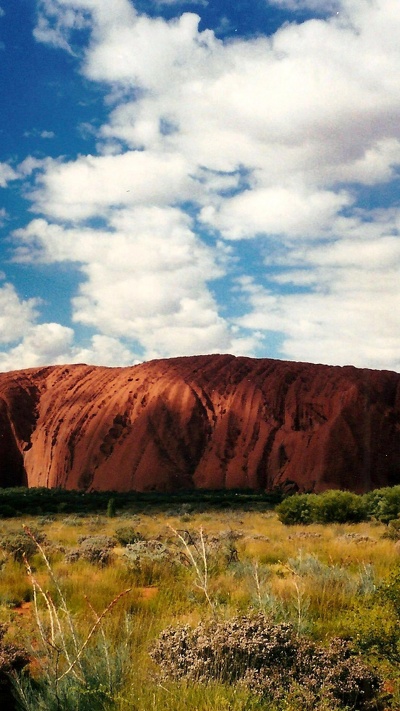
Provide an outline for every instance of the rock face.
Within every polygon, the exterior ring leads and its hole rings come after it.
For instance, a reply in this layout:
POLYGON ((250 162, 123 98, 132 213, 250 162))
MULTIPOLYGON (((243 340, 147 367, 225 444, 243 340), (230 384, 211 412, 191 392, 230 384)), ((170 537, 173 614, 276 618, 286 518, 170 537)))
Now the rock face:
POLYGON ((20 485, 54 487, 86 490, 155 490, 245 488, 269 490, 279 486, 319 491, 329 488, 346 488, 358 492, 400 482, 400 373, 218 355, 159 360, 125 368, 111 368, 80 365, 58 366, 0 374, 0 486, 20 485))

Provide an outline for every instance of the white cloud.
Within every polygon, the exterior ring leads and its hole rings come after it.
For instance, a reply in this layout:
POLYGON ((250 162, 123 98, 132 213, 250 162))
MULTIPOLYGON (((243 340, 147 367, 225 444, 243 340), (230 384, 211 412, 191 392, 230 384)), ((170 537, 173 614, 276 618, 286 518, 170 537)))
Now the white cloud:
POLYGON ((40 212, 62 220, 84 220, 93 216, 106 215, 110 213, 111 209, 137 205, 167 205, 181 199, 188 199, 196 194, 197 185, 188 174, 188 167, 184 159, 177 154, 160 154, 153 152, 130 151, 123 154, 97 157, 91 156, 83 156, 72 162, 64 164, 54 160, 39 179, 39 187, 32 195, 40 212))
POLYGON ((208 0, 189 0, 189 3, 187 3, 187 0, 154 0, 156 6, 171 5, 189 4, 195 6, 200 6, 205 7, 209 5, 208 0))
POLYGON ((36 316, 38 303, 37 299, 20 299, 14 287, 10 283, 5 283, 0 288, 0 344, 10 344, 20 339, 27 332, 36 316))
POLYGON ((271 279, 280 285, 291 284, 292 289, 282 293, 266 289, 251 279, 242 279, 240 285, 248 300, 248 313, 238 320, 238 326, 251 330, 256 329, 263 333, 267 343, 270 331, 284 334, 282 355, 293 360, 316 361, 332 364, 351 365, 400 370, 400 335, 398 327, 398 315, 400 307, 400 290, 398 276, 400 265, 400 241, 398 235, 375 238, 371 237, 340 238, 330 244, 298 247, 289 252, 290 269, 286 269, 283 261, 281 273, 271 279))
POLYGON ((201 215, 204 222, 209 223, 220 231, 222 235, 230 239, 241 239, 264 233, 291 237, 295 236, 320 237, 327 231, 331 229, 332 223, 340 209, 350 203, 349 197, 343 192, 339 193, 324 191, 307 192, 302 189, 272 188, 249 190, 230 199, 220 200, 219 209, 212 206, 203 209, 201 215))
POLYGON ((290 10, 295 12, 305 10, 318 13, 324 15, 339 11, 343 0, 267 0, 268 4, 284 9, 290 10))
POLYGON ((73 338, 73 330, 56 323, 46 323, 31 327, 19 344, 7 352, 0 352, 0 369, 4 371, 46 365, 69 362, 70 348, 73 338))
POLYGON ((21 260, 77 261, 85 278, 73 302, 74 320, 95 329, 101 338, 122 339, 127 335, 148 356, 254 347, 259 334, 270 329, 284 333, 283 354, 295 358, 398 367, 396 316, 399 290, 391 262, 398 264, 399 221, 396 212, 361 209, 357 203, 360 186, 371 188, 396 178, 400 164, 400 10, 399 0, 342 0, 340 6, 333 0, 273 0, 274 4, 291 10, 308 9, 328 18, 284 26, 273 36, 222 42, 210 31, 198 32, 199 17, 189 12, 172 21, 138 15, 129 0, 43 0, 36 38, 73 52, 73 34, 85 25, 92 32, 81 63, 86 78, 108 85, 114 107, 98 134, 102 155, 78 157, 75 161, 49 161, 40 172, 32 196, 35 210, 47 217, 19 232, 21 260), (227 240, 235 240, 235 257, 240 257, 240 241, 262 235, 276 239, 266 267, 281 267, 270 292, 260 283, 242 282, 249 306, 235 333, 221 314, 208 282, 220 275, 216 251, 205 246, 179 207, 188 202, 195 205, 205 226, 227 240), (106 220, 104 230, 89 230, 84 222, 94 217, 106 220), (292 294, 278 291, 291 285, 303 287, 292 294))
POLYGON ((105 366, 116 366, 114 365, 124 366, 133 365, 139 362, 139 359, 126 347, 117 339, 102 335, 97 334, 92 337, 91 342, 89 347, 83 348, 75 347, 69 359, 69 362, 81 363, 98 365, 99 363, 105 366))
POLYGON ((15 171, 8 163, 0 162, 0 187, 5 188, 8 184, 10 182, 17 179, 19 177, 15 171))
POLYGON ((98 231, 78 227, 69 229, 50 224, 43 220, 35 220, 27 228, 14 233, 21 243, 17 255, 21 261, 40 260, 46 263, 69 261, 81 262, 81 269, 85 279, 80 286, 79 293, 73 300, 73 321, 95 328, 102 335, 140 343, 147 358, 165 355, 174 355, 232 349, 232 342, 228 326, 218 314, 217 305, 208 288, 208 281, 224 275, 213 251, 205 246, 192 232, 190 219, 180 211, 172 208, 138 207, 117 212, 110 221, 110 231, 98 231))
MULTIPOLYGON (((57 323, 47 323, 37 324, 27 321, 24 333, 14 333, 13 341, 18 343, 7 350, 0 350, 0 372, 50 365, 69 363, 101 364, 106 366, 125 365, 132 365, 139 362, 138 357, 117 339, 99 334, 93 335, 87 348, 76 344, 74 330, 57 323)), ((0 303, 2 301, 0 292, 0 303)), ((4 340, 0 342, 5 345, 4 340)))
POLYGON ((82 29, 88 25, 88 17, 84 14, 83 8, 75 7, 69 2, 69 6, 61 0, 38 0, 38 4, 39 10, 37 24, 33 33, 36 40, 64 50, 72 54, 74 54, 70 44, 70 36, 73 31, 82 29))
POLYGON ((40 137, 46 139, 51 139, 55 137, 55 133, 52 131, 44 130, 40 132, 40 137))

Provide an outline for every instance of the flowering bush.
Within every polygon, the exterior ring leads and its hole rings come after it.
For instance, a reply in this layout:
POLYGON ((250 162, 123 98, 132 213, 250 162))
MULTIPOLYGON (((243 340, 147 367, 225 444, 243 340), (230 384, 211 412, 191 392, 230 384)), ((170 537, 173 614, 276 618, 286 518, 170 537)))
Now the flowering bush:
POLYGON ((182 678, 199 682, 215 680, 225 683, 241 682, 251 691, 273 702, 278 702, 295 693, 304 695, 304 708, 315 709, 320 702, 329 700, 329 709, 335 709, 341 704, 358 711, 375 708, 381 685, 379 677, 363 663, 359 657, 351 653, 349 646, 342 640, 334 640, 326 649, 296 635, 290 623, 273 624, 262 614, 219 622, 201 623, 194 629, 187 625, 180 627, 170 627, 163 632, 151 651, 152 658, 160 667, 163 677, 178 680, 182 678))
POLYGON ((108 536, 84 536, 79 538, 80 547, 71 550, 66 557, 69 563, 81 559, 103 566, 107 565, 111 562, 112 554, 112 550, 116 544, 116 540, 108 536))

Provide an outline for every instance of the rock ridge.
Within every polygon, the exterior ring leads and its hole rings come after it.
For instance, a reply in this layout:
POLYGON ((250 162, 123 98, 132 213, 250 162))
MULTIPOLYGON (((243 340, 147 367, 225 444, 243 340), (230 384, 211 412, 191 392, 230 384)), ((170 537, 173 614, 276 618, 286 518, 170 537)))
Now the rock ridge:
POLYGON ((206 355, 155 360, 130 367, 112 368, 80 364, 31 369, 0 374, 0 486, 20 485, 69 488, 78 490, 163 491, 197 488, 217 489, 234 488, 269 490, 279 487, 321 491, 331 488, 344 488, 359 492, 400 482, 400 374, 393 372, 223 355, 206 355))

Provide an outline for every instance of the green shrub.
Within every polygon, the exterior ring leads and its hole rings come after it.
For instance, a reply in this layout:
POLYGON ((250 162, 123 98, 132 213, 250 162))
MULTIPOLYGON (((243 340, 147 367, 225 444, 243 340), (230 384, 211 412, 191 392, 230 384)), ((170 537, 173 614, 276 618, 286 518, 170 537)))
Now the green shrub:
POLYGON ((1 504, 0 507, 0 518, 10 518, 14 517, 18 514, 17 513, 15 508, 7 504, 1 504))
POLYGON ((110 498, 107 505, 107 516, 110 517, 115 517, 116 515, 116 503, 115 498, 110 498))
POLYGON ((115 531, 115 537, 121 546, 126 546, 137 542, 143 540, 143 536, 131 526, 127 525, 118 527, 115 531))
POLYGON ((44 534, 36 530, 32 531, 35 540, 29 535, 23 530, 19 531, 14 531, 0 537, 0 545, 14 560, 22 562, 24 558, 30 559, 33 555, 37 553, 37 546, 35 542, 42 543, 44 542, 45 538, 44 534))
POLYGON ((370 515, 383 523, 388 523, 392 520, 398 518, 400 514, 400 486, 396 486, 392 487, 387 487, 375 490, 365 495, 365 499, 370 515))
POLYGON ((367 519, 368 513, 366 502, 362 497, 348 491, 335 490, 331 490, 325 492, 318 497, 314 511, 315 513, 315 521, 322 523, 358 523, 367 519))
POLYGON ((400 540, 400 519, 393 519, 388 522, 388 526, 387 530, 383 533, 383 538, 386 538, 397 541, 400 540))
POLYGON ((124 552, 123 560, 130 572, 135 575, 136 585, 149 586, 159 583, 164 578, 176 573, 177 567, 179 560, 179 554, 171 549, 163 543, 157 540, 142 540, 135 543, 127 545, 124 552))
POLYGON ((280 521, 286 525, 292 525, 301 524, 306 525, 315 521, 315 509, 318 504, 318 496, 314 494, 295 494, 282 501, 276 508, 276 512, 280 521))
POLYGON ((400 622, 400 568, 393 570, 388 580, 385 582, 378 588, 377 593, 378 597, 384 601, 389 603, 400 622))
POLYGON ((400 645, 399 622, 397 617, 390 603, 381 600, 377 597, 375 603, 363 607, 353 612, 353 617, 349 619, 348 629, 354 633, 356 646, 361 653, 366 653, 374 655, 398 665, 400 661, 400 645))
POLYGON ((320 494, 297 494, 284 500, 277 506, 276 511, 280 521, 286 525, 321 523, 357 523, 368 519, 369 513, 367 501, 362 497, 347 491, 331 490, 320 494))

